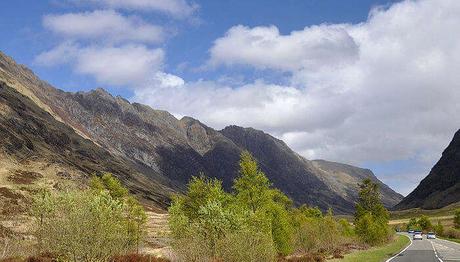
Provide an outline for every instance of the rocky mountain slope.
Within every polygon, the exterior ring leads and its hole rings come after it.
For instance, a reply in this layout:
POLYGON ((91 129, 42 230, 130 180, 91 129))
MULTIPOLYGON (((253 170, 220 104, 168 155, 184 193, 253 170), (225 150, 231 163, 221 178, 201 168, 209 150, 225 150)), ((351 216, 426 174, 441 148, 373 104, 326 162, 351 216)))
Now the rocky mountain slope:
MULTIPOLYGON (((243 149, 250 151, 260 163, 263 170, 274 184, 294 200, 296 204, 306 203, 319 206, 323 209, 331 207, 340 213, 351 213, 356 199, 357 184, 364 176, 379 181, 370 171, 354 167, 337 164, 332 168, 329 162, 307 160, 295 153, 283 142, 263 132, 249 128, 231 126, 219 131, 213 129, 190 117, 185 117, 179 120, 167 112, 153 109, 147 106, 130 102, 120 97, 114 97, 102 89, 85 92, 70 93, 56 89, 38 78, 27 68, 17 64, 10 58, 0 53, 0 80, 6 93, 10 93, 18 102, 27 103, 36 112, 26 119, 24 113, 17 113, 16 118, 25 125, 33 120, 38 123, 42 123, 42 119, 46 114, 46 134, 56 136, 55 140, 66 145, 53 145, 53 140, 38 137, 33 133, 21 133, 22 126, 8 126, 10 115, 0 118, 0 122, 3 132, 17 132, 12 135, 25 141, 30 140, 34 147, 36 143, 42 143, 47 150, 38 152, 34 158, 46 163, 51 159, 61 159, 66 163, 60 166, 61 170, 69 169, 79 173, 78 177, 84 177, 94 171, 109 171, 122 178, 132 190, 156 205, 164 207, 171 192, 182 192, 190 178, 200 173, 221 179, 225 187, 230 190, 232 181, 237 176, 238 158, 243 149), (90 160, 81 162, 77 159, 87 159, 88 152, 92 152, 90 160), (72 142, 59 137, 64 133, 72 142), (73 152, 73 156, 67 157, 67 151, 73 152), (80 150, 83 144, 88 150, 80 150), (34 140, 41 138, 40 142, 34 140)), ((382 198, 386 206, 391 207, 403 197, 382 184, 382 198)), ((9 162, 18 152, 14 149, 4 150, 4 162, 9 162)), ((18 110, 18 105, 9 103, 12 98, 8 98, 4 112, 18 110)), ((1 148, 11 148, 3 139, 0 143, 1 148)), ((41 166, 33 172, 43 172, 41 166)))
POLYGON ((400 210, 412 208, 435 209, 444 207, 450 204, 455 203, 460 201, 460 130, 455 133, 455 134, 452 140, 448 146, 444 151, 441 158, 434 166, 428 175, 420 183, 417 188, 401 201, 395 208, 400 210))

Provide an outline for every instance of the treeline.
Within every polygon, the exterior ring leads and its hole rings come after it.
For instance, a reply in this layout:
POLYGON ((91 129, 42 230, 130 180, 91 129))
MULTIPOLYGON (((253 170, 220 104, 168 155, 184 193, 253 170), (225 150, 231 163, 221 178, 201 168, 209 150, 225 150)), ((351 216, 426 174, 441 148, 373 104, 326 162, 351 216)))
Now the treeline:
POLYGON ((366 179, 361 186, 360 196, 354 223, 355 228, 345 219, 338 220, 334 218, 331 210, 324 215, 318 208, 303 206, 296 208, 287 196, 273 187, 267 177, 258 167, 256 160, 247 152, 243 152, 239 164, 239 176, 234 180, 232 193, 228 193, 223 190, 221 181, 201 176, 193 178, 189 184, 186 194, 175 197, 169 210, 170 214, 169 223, 173 240, 171 245, 181 261, 274 261, 282 257, 319 261, 329 256, 340 257, 345 245, 359 242, 374 245, 382 244, 390 239, 393 233, 388 226, 389 214, 380 202, 378 185, 366 179))
POLYGON ((447 238, 455 239, 460 240, 460 209, 456 209, 454 213, 453 225, 445 227, 439 219, 436 224, 433 224, 429 217, 425 215, 420 216, 419 218, 411 218, 407 224, 403 224, 402 228, 406 230, 417 230, 424 231, 425 233, 430 231, 434 232, 439 236, 447 238))

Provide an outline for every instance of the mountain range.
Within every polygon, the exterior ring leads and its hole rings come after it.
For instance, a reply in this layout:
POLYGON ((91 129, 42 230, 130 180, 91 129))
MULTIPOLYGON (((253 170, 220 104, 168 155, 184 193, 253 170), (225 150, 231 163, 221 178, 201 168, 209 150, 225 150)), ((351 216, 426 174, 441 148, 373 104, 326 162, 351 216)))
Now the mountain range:
POLYGON ((13 205, 21 206, 26 205, 27 197, 33 190, 25 184, 41 185, 58 188, 66 185, 83 186, 93 173, 110 172, 120 178, 124 184, 146 204, 163 210, 168 204, 172 194, 184 192, 191 177, 201 173, 222 180, 225 189, 230 190, 233 179, 238 175, 238 160, 242 151, 247 150, 256 158, 261 168, 274 185, 290 197, 296 205, 306 204, 324 209, 333 208, 337 214, 351 214, 358 197, 358 184, 366 177, 380 184, 382 201, 386 207, 392 207, 401 201, 403 197, 381 182, 370 170, 323 160, 308 160, 293 151, 282 141, 260 130, 232 125, 220 130, 216 130, 190 117, 178 119, 168 112, 137 103, 132 103, 119 96, 113 96, 101 88, 86 92, 71 93, 60 90, 41 80, 29 68, 18 64, 11 58, 0 52, 0 171, 0 196, 4 201, 0 211, 5 212, 13 205))

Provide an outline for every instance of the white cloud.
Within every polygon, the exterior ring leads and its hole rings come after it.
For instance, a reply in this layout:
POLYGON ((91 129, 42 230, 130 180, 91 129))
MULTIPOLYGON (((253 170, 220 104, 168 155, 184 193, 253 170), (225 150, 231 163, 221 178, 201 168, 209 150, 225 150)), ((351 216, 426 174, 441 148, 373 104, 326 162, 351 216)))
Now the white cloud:
POLYGON ((133 88, 147 85, 154 80, 154 76, 162 69, 164 57, 164 51, 158 48, 154 49, 150 49, 142 45, 125 45, 117 47, 107 46, 92 46, 82 47, 78 45, 67 42, 37 56, 36 61, 43 65, 55 65, 65 63, 70 63, 73 67, 75 72, 81 74, 89 75, 93 77, 101 84, 110 85, 125 86, 133 88))
POLYGON ((173 16, 179 18, 189 17, 198 9, 198 5, 194 3, 183 0, 70 0, 78 3, 83 3, 87 2, 106 7, 120 9, 134 10, 146 12, 147 11, 156 11, 165 13, 173 16))
POLYGON ((347 33, 346 25, 323 25, 308 27, 301 31, 294 31, 287 35, 280 35, 278 28, 274 26, 264 27, 257 27, 251 28, 240 25, 230 28, 225 36, 216 40, 210 51, 211 55, 210 64, 215 65, 223 64, 228 65, 242 64, 243 65, 249 65, 264 69, 267 68, 290 71, 302 69, 314 69, 320 67, 339 65, 347 62, 356 60, 358 56, 358 47, 351 36, 347 33))
POLYGON ((70 13, 59 15, 46 15, 43 19, 43 25, 48 29, 59 35, 68 38, 75 39, 100 40, 104 42, 120 43, 121 42, 132 41, 148 43, 156 43, 162 41, 164 37, 164 33, 162 28, 158 26, 149 24, 145 22, 141 19, 133 16, 129 17, 124 16, 112 10, 95 10, 97 11, 78 13, 70 13))
POLYGON ((181 115, 191 115, 218 129, 229 124, 236 124, 263 129, 283 139, 295 150, 310 158, 322 158, 358 164, 373 162, 410 161, 423 168, 424 172, 410 170, 400 175, 425 176, 460 125, 460 92, 458 68, 460 61, 460 31, 456 29, 460 23, 460 0, 422 0, 397 3, 386 9, 374 9, 366 22, 350 25, 337 24, 313 26, 283 36, 274 26, 249 28, 242 26, 233 27, 223 37, 216 40, 210 51, 210 63, 216 65, 245 65, 260 69, 278 70, 291 73, 291 84, 283 86, 257 81, 236 88, 221 86, 217 83, 202 81, 187 83, 180 88, 158 89, 138 89, 133 99, 181 115))

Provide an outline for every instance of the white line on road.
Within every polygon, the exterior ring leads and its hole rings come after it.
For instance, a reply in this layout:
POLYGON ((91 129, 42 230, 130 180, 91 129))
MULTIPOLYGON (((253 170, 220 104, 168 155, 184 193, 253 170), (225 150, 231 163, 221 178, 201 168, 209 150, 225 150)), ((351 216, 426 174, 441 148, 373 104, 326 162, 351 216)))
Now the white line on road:
POLYGON ((433 241, 429 240, 431 244, 435 254, 436 258, 441 262, 443 262, 443 260, 439 257, 436 249, 435 248, 433 241))
POLYGON ((397 254, 385 261, 387 262, 391 261, 393 259, 398 256, 409 248, 412 244, 412 240, 409 236, 402 234, 401 235, 408 237, 410 241, 410 244, 405 248, 397 254))

